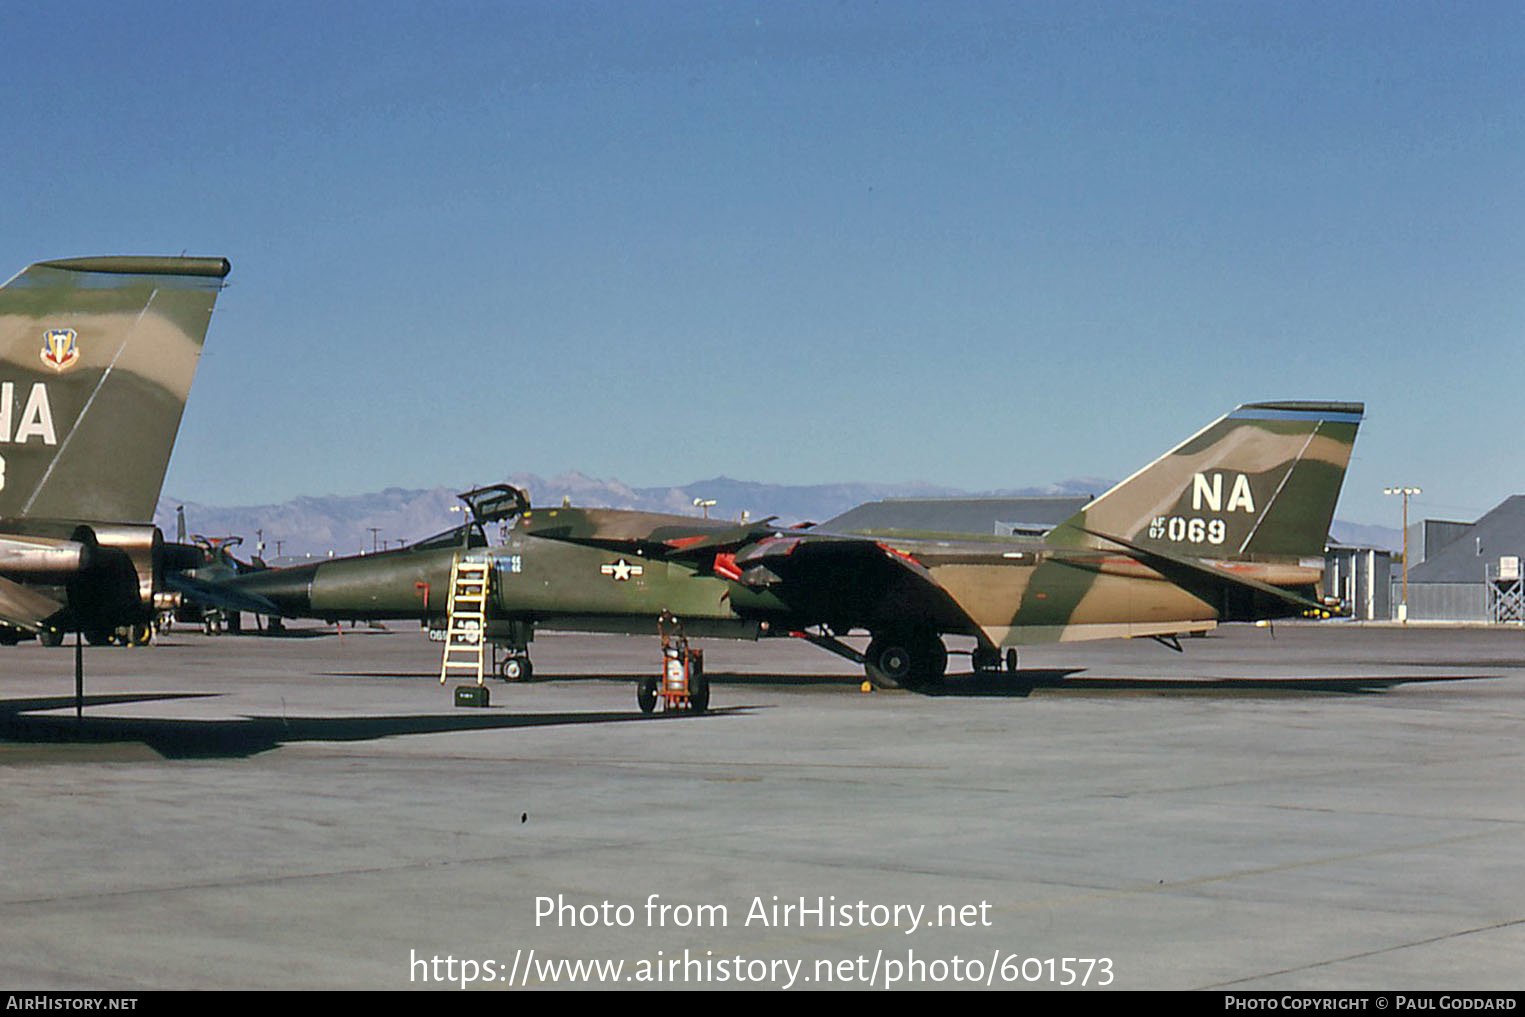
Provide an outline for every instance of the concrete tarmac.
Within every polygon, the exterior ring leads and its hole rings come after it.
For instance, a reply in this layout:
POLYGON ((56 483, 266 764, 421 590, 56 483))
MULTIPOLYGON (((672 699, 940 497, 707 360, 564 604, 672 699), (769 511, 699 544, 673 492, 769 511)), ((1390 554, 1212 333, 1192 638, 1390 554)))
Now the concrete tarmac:
POLYGON ((634 679, 658 670, 655 638, 542 634, 532 646, 538 680, 523 686, 491 682, 492 707, 463 710, 437 681, 440 648, 409 624, 382 631, 302 627, 281 638, 170 632, 153 648, 85 648, 87 708, 75 719, 71 649, 0 648, 0 859, 0 984, 19 990, 599 987, 1054 987, 1067 980, 1127 989, 1521 989, 1525 939, 1525 631, 1321 626, 1229 627, 1172 651, 1147 640, 1026 648, 1017 676, 954 676, 936 694, 860 692, 860 669, 801 642, 703 643, 714 694, 708 715, 638 713, 634 679))

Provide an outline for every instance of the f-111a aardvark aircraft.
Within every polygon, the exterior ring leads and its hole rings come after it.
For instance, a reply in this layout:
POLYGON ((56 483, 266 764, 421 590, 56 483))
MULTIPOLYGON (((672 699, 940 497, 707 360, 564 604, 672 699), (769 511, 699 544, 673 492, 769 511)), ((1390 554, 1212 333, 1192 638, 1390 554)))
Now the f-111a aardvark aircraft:
POLYGON ((523 493, 504 486, 463 494, 476 519, 458 530, 401 550, 241 576, 204 593, 231 608, 326 620, 416 618, 441 628, 451 563, 461 553, 488 558, 493 563, 487 637, 509 647, 505 675, 524 676, 534 628, 653 633, 664 609, 680 617, 690 634, 747 638, 792 634, 860 662, 875 683, 915 687, 941 678, 947 667, 946 636, 973 637, 976 669, 1015 668, 1014 647, 1026 643, 1146 636, 1164 639, 1231 621, 1253 621, 1321 610, 1322 553, 1364 406, 1358 403, 1270 402, 1242 405, 1037 538, 937 533, 874 535, 703 520, 680 516, 597 508, 531 508, 523 493), (501 522, 507 531, 496 545, 485 534, 484 523, 501 522), (867 649, 859 652, 842 638, 865 631, 867 649))

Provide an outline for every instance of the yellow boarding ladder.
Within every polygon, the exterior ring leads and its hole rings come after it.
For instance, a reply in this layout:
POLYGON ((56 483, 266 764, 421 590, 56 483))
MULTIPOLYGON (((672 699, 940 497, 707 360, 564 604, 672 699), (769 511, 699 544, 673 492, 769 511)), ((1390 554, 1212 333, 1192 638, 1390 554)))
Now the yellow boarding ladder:
POLYGON ((491 569, 490 559, 457 555, 453 561, 447 609, 447 623, 440 679, 444 685, 451 674, 474 673, 477 685, 483 684, 485 650, 488 644, 486 638, 486 608, 489 592, 491 569))

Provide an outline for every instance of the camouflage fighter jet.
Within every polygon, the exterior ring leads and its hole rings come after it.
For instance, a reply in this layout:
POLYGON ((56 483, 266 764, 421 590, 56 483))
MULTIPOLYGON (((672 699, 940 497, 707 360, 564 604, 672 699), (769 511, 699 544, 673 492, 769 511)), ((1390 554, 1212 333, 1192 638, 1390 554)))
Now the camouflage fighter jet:
POLYGON ((221 258, 94 257, 35 263, 0 288, 0 642, 14 643, 33 634, 55 646, 67 631, 83 631, 93 642, 108 641, 120 630, 146 641, 161 598, 165 569, 177 565, 175 549, 150 522, 217 295, 231 266, 221 258))
MULTIPOLYGON (((886 539, 812 532, 774 535, 742 548, 727 565, 748 593, 787 604, 786 625, 819 645, 863 662, 869 678, 882 685, 918 685, 941 678, 947 664, 944 633, 973 637, 975 669, 999 668, 1001 650, 1014 671, 1018 644, 1148 636, 1169 643, 1178 635, 1209 630, 1220 622, 1257 620, 1326 612, 1321 590, 1324 545, 1364 407, 1358 403, 1279 402, 1244 404, 1093 501, 1040 538, 939 535, 886 539), (872 637, 861 658, 837 637, 864 628, 872 637)), ((746 596, 732 595, 732 605, 744 615, 755 610, 746 596)))
POLYGON ((495 565, 488 637, 509 646, 505 677, 528 676, 528 645, 536 628, 652 633, 664 608, 681 618, 689 634, 749 638, 792 634, 860 663, 877 684, 915 686, 940 679, 948 664, 944 636, 972 637, 975 669, 1016 667, 1015 647, 1025 643, 1147 636, 1166 641, 1228 621, 1249 621, 1321 611, 1322 551, 1363 409, 1356 403, 1285 402, 1243 405, 1091 503, 1041 537, 900 533, 891 538, 716 521, 621 510, 564 507, 532 510, 520 491, 500 487, 496 511, 482 511, 483 490, 464 495, 476 515, 472 523, 410 548, 241 577, 223 586, 268 612, 330 620, 414 617, 442 627, 450 563, 457 553, 485 554, 495 565), (492 520, 512 527, 493 545, 482 526, 492 520), (868 632, 865 652, 842 641, 843 635, 868 632))

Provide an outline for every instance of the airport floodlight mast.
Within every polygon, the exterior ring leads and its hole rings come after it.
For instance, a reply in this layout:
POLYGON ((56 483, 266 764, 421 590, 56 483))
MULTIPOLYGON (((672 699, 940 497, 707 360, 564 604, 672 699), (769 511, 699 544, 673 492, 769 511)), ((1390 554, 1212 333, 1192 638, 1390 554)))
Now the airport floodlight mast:
POLYGON ((1407 604, 1409 555, 1408 544, 1408 503, 1411 496, 1423 493, 1419 487, 1391 487, 1383 489, 1385 495, 1401 495, 1403 499, 1403 553, 1402 596, 1399 608, 1399 621, 1406 625, 1408 611, 1407 604))

